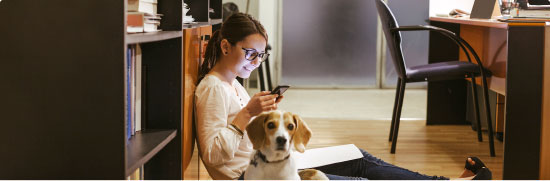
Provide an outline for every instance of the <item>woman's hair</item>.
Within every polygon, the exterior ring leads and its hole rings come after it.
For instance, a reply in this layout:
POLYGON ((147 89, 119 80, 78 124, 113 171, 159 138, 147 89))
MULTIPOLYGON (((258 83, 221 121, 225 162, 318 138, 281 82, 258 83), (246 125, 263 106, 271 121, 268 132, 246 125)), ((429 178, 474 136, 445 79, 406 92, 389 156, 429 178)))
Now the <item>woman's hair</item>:
POLYGON ((263 36, 267 42, 268 39, 267 34, 263 26, 258 21, 248 14, 242 13, 235 13, 227 18, 223 23, 221 28, 213 33, 212 38, 208 42, 206 49, 204 60, 202 64, 199 69, 198 83, 204 78, 204 77, 214 66, 222 55, 221 44, 221 40, 226 39, 231 45, 235 45, 238 42, 244 40, 247 36, 255 34, 259 34, 263 36))

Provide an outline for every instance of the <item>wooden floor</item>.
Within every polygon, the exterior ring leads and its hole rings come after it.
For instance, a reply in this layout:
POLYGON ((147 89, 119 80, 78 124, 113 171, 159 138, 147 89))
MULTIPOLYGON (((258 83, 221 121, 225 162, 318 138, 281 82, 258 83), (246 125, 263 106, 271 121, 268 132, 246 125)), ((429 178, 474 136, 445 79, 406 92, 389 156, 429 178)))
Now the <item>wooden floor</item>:
MULTIPOLYGON (((495 140, 496 157, 490 157, 487 134, 484 132, 484 142, 478 142, 476 134, 469 125, 431 126, 426 126, 424 121, 402 121, 400 127, 399 135, 396 154, 390 154, 390 150, 391 144, 388 140, 390 121, 344 120, 305 119, 307 123, 314 133, 307 148, 313 148, 346 144, 354 144, 375 156, 385 161, 407 169, 425 174, 443 176, 454 178, 458 176, 463 170, 466 157, 471 155, 479 157, 493 171, 493 179, 502 179, 503 146, 502 142, 495 140)), ((197 167, 196 166, 188 169, 185 173, 185 179, 211 179, 204 167, 197 167)), ((195 163, 199 162, 195 154, 193 162, 195 163)))

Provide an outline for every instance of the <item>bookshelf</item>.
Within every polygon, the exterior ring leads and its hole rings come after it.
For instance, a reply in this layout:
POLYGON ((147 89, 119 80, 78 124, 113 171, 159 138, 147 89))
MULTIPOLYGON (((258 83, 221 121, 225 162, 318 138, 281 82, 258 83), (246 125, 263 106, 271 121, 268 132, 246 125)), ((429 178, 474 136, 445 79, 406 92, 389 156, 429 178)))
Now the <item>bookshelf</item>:
POLYGON ((1 0, 0 5, 0 21, 7 26, 0 29, 0 82, 4 83, 0 92, 3 98, 0 110, 3 131, 0 132, 0 179, 124 179, 137 168, 144 165, 144 179, 183 179, 182 149, 183 119, 183 58, 185 48, 183 44, 183 29, 194 28, 221 22, 212 20, 193 27, 182 27, 182 1, 158 0, 158 12, 163 15, 160 27, 163 31, 152 33, 126 34, 126 1, 99 0, 89 1, 55 0, 44 1, 24 0, 1 0), (126 66, 127 46, 138 43, 141 47, 144 84, 142 90, 142 110, 143 130, 127 140, 126 133, 126 66))

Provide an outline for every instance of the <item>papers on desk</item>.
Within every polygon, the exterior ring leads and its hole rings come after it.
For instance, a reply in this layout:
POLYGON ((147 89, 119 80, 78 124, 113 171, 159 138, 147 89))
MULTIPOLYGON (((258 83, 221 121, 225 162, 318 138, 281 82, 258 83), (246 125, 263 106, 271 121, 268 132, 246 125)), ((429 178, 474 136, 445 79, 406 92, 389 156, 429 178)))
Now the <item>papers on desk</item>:
POLYGON ((300 169, 310 168, 322 166, 351 160, 356 159, 364 157, 363 156, 359 149, 353 144, 344 145, 329 147, 310 149, 307 150, 303 153, 296 152, 295 157, 297 164, 297 168, 300 169))

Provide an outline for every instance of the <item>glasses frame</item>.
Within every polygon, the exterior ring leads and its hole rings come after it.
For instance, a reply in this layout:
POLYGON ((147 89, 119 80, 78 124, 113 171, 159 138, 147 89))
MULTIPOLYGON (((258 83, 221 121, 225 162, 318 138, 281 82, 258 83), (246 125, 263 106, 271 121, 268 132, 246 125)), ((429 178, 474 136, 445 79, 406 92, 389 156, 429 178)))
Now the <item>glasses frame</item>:
POLYGON ((254 49, 241 47, 243 48, 241 49, 245 51, 245 59, 249 61, 253 61, 258 57, 260 57, 260 63, 266 61, 270 54, 268 53, 260 53, 256 50, 254 49), (253 53, 257 53, 257 55, 253 56, 252 55, 253 53))

